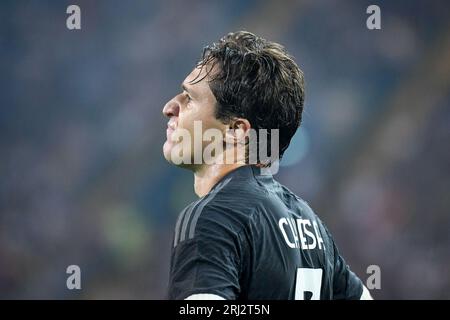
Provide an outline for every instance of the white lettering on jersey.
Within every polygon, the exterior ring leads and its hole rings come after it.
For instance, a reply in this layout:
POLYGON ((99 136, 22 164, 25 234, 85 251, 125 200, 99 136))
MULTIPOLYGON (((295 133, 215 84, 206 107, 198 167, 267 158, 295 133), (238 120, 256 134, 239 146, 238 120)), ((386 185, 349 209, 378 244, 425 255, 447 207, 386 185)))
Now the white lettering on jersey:
POLYGON ((281 218, 278 223, 280 230, 287 245, 291 248, 300 248, 303 250, 311 250, 317 248, 321 250, 325 250, 323 244, 324 242, 319 229, 316 221, 311 222, 309 219, 297 219, 281 218))

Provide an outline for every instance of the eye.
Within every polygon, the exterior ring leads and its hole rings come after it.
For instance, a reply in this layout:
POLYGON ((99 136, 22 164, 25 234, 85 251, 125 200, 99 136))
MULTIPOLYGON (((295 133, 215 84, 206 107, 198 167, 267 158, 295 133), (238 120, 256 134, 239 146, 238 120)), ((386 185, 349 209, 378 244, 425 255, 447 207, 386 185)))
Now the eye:
POLYGON ((192 100, 191 96, 187 93, 185 93, 185 96, 188 102, 190 102, 192 100))

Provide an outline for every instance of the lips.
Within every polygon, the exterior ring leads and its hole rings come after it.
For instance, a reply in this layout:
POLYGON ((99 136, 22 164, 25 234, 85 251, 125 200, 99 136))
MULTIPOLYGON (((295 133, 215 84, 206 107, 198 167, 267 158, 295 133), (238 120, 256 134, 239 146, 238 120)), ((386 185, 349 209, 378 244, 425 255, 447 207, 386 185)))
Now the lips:
POLYGON ((170 140, 171 135, 175 130, 176 129, 174 125, 172 124, 168 124, 168 126, 166 130, 166 135, 168 140, 170 140))
POLYGON ((168 140, 170 140, 170 137, 172 133, 176 130, 176 125, 175 121, 169 121, 167 124, 166 135, 168 140))
POLYGON ((171 135, 173 132, 175 130, 169 127, 166 129, 166 134, 167 140, 170 140, 171 135))

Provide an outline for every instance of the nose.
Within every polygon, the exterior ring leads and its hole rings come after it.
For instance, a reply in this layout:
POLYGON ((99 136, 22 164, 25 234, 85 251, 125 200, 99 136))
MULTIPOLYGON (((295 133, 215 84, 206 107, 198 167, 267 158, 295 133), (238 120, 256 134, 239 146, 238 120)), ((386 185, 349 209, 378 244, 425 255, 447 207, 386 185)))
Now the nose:
POLYGON ((174 116, 178 117, 179 113, 180 107, 179 103, 174 99, 173 99, 166 103, 166 104, 163 109, 163 113, 166 117, 170 118, 174 116))

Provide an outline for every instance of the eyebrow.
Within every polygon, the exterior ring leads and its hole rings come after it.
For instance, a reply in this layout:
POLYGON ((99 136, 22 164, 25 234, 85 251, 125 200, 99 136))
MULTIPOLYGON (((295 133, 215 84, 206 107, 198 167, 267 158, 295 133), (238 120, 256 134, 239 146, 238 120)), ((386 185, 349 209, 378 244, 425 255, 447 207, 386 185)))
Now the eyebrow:
POLYGON ((189 93, 190 94, 194 93, 191 91, 193 90, 188 89, 186 85, 183 83, 181 85, 181 89, 189 93))

